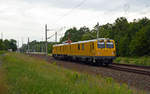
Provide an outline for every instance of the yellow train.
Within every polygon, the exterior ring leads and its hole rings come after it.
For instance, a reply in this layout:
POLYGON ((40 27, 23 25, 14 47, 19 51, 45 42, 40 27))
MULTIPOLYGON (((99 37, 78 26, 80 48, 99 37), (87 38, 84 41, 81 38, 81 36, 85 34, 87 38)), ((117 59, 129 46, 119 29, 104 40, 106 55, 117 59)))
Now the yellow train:
POLYGON ((105 38, 101 38, 97 39, 84 41, 75 42, 71 43, 67 43, 61 44, 53 45, 52 56, 57 59, 74 60, 78 61, 82 61, 91 62, 95 64, 102 64, 107 65, 111 63, 112 63, 112 62, 116 55, 116 52, 115 41, 111 39, 105 38))

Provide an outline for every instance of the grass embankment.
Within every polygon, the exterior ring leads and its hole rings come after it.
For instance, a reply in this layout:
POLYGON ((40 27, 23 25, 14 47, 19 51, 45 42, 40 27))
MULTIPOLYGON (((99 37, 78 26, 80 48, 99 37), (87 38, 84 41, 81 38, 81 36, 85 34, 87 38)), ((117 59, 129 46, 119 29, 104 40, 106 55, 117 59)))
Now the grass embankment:
POLYGON ((133 58, 127 57, 119 57, 114 60, 115 63, 130 64, 132 64, 146 66, 150 66, 150 56, 146 56, 148 57, 137 57, 133 58))
POLYGON ((5 51, 0 51, 0 55, 4 54, 5 53, 7 52, 5 51))
POLYGON ((62 68, 55 65, 57 63, 49 64, 43 60, 38 60, 34 58, 29 57, 25 55, 13 53, 8 53, 4 56, 0 57, 0 59, 3 63, 1 67, 0 68, 0 77, 4 79, 0 79, 0 94, 7 94, 5 93, 12 94, 133 94, 133 92, 132 91, 128 89, 127 85, 123 84, 121 86, 110 78, 101 78, 100 76, 94 77, 86 74, 82 74, 65 69, 62 68))

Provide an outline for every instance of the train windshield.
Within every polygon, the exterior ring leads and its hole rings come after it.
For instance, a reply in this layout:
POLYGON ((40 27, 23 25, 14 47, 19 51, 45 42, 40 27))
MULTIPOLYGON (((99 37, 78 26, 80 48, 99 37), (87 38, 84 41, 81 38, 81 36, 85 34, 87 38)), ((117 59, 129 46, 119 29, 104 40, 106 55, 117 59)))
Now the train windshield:
POLYGON ((97 46, 98 44, 98 48, 105 48, 105 42, 98 42, 97 46))
POLYGON ((106 44, 106 48, 114 48, 114 46, 113 42, 107 42, 106 44))

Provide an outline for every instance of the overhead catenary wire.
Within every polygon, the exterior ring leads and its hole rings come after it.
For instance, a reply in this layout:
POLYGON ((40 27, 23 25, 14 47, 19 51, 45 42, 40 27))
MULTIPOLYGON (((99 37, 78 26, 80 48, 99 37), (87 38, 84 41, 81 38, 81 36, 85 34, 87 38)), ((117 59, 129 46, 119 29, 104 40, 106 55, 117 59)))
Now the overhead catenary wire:
POLYGON ((72 8, 67 12, 62 15, 64 16, 62 16, 56 21, 54 25, 61 21, 61 20, 70 14, 76 9, 82 6, 87 0, 82 0, 80 3, 72 8))
POLYGON ((46 39, 49 39, 55 35, 54 33, 53 35, 52 35, 46 39))

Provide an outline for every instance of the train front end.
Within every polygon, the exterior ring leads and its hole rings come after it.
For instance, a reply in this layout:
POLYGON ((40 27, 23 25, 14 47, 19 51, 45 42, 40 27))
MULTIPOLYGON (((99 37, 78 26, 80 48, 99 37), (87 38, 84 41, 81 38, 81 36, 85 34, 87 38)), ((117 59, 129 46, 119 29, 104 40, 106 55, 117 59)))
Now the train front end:
POLYGON ((96 58, 97 56, 96 60, 98 63, 102 63, 106 65, 107 65, 113 62, 113 58, 114 60, 116 56, 116 50, 115 41, 111 39, 100 39, 102 40, 97 40, 97 42, 96 49, 97 47, 96 52, 96 58))

